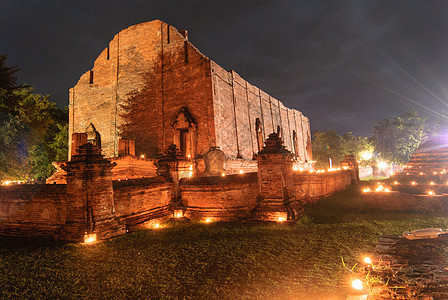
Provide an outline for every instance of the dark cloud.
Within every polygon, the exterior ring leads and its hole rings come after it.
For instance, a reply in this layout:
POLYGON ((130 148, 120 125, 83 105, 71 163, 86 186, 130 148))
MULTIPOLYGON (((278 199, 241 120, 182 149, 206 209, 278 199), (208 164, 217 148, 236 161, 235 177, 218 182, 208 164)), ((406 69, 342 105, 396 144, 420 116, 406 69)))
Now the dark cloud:
POLYGON ((179 29, 189 29, 191 42, 206 55, 227 69, 234 69, 249 81, 284 102, 287 106, 299 109, 311 119, 312 130, 324 130, 335 129, 340 132, 352 131, 356 134, 369 135, 373 125, 382 118, 391 118, 413 107, 433 119, 441 112, 447 111, 448 79, 448 18, 448 1, 397 0, 307 1, 173 1, 138 1, 134 0, 112 1, 69 1, 45 0, 35 1, 16 0, 0 2, 0 53, 9 54, 9 63, 20 67, 19 77, 24 82, 34 84, 39 92, 51 94, 53 99, 62 107, 68 104, 68 91, 85 71, 91 68, 94 60, 119 30, 135 24, 159 18, 179 29))

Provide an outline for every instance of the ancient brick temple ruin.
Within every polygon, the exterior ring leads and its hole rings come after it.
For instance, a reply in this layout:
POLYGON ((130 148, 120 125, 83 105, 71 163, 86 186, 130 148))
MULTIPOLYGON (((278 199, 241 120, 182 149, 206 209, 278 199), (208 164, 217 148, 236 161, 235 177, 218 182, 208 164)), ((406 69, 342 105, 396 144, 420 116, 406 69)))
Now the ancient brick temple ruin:
MULTIPOLYGON (((292 152, 297 163, 301 162, 306 168, 311 159, 310 120, 299 111, 285 107, 281 102, 246 81, 233 71, 227 71, 204 55, 189 42, 187 32, 156 20, 132 26, 119 32, 94 62, 93 68, 82 75, 77 84, 70 90, 69 97, 70 118, 69 133, 87 133, 89 141, 100 147, 104 156, 119 164, 114 172, 134 173, 117 175, 115 179, 132 176, 148 176, 148 171, 154 173, 153 163, 147 164, 137 158, 144 157, 146 161, 160 157, 171 144, 175 144, 183 158, 193 162, 194 173, 201 175, 217 175, 224 171, 228 174, 235 174, 242 170, 246 172, 256 172, 254 155, 260 151, 269 134, 275 132, 280 135, 287 149, 292 152), (211 163, 218 156, 225 160, 221 169, 212 168, 211 163), (217 154, 219 150, 223 155, 217 154)), ((79 145, 70 141, 69 153, 79 145)))
POLYGON ((176 217, 198 220, 253 220, 276 221, 296 220, 301 215, 304 205, 329 195, 358 180, 356 159, 346 157, 343 169, 317 173, 313 171, 311 159, 310 130, 309 120, 297 110, 287 108, 280 102, 243 79, 233 71, 227 71, 200 53, 188 40, 186 31, 180 31, 167 24, 157 20, 132 26, 118 33, 96 60, 92 69, 81 76, 79 82, 70 90, 69 161, 57 163, 57 172, 42 185, 0 186, 0 235, 37 236, 80 242, 87 236, 96 235, 98 239, 104 239, 176 217))

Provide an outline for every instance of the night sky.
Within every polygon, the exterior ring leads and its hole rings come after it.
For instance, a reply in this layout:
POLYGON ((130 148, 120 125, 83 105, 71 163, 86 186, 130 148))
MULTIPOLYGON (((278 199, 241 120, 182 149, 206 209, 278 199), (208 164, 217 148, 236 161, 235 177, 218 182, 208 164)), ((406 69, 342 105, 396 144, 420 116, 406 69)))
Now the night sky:
POLYGON ((61 107, 68 105, 68 89, 74 86, 81 75, 92 67, 95 59, 118 31, 138 23, 158 19, 189 32, 189 40, 204 54, 228 70, 233 69, 247 80, 283 102, 286 106, 300 110, 311 119, 311 131, 336 129, 340 134, 351 130, 354 134, 370 136, 373 124, 384 118, 392 118, 414 107, 431 121, 448 110, 448 1, 399 0, 371 1, 356 0, 350 1, 242 1, 196 1, 102 0, 98 1, 0 0, 0 54, 8 54, 8 64, 19 66, 19 82, 33 84, 39 93, 48 94, 61 107))

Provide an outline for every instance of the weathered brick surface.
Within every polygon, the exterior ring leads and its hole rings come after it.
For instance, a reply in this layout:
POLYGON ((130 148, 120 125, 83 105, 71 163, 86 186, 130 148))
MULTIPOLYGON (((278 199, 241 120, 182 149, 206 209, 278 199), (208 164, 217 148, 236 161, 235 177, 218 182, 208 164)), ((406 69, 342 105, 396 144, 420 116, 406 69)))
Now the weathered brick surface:
POLYGON ((91 144, 86 144, 78 147, 78 155, 73 155, 70 161, 61 166, 67 173, 67 194, 68 204, 67 213, 69 220, 79 228, 75 236, 67 235, 65 239, 82 241, 85 233, 89 234, 96 233, 98 239, 103 239, 124 233, 124 227, 120 226, 115 218, 114 213, 112 176, 111 169, 115 166, 109 161, 104 159, 99 148, 91 144))
POLYGON ((256 173, 249 173, 240 175, 232 175, 224 177, 211 177, 194 180, 184 180, 180 186, 182 200, 182 204, 186 207, 185 216, 189 218, 202 220, 208 218, 223 220, 228 220, 246 218, 250 216, 252 210, 256 207, 258 190, 257 177, 256 173))
POLYGON ((66 204, 67 200, 66 193, 66 185, 14 185, 12 186, 0 186, 0 234, 5 234, 21 236, 35 235, 52 238, 59 231, 64 227, 67 219, 66 210, 66 204))
POLYGON ((311 153, 306 153, 306 144, 309 137, 309 120, 296 110, 285 108, 282 103, 241 78, 236 72, 225 70, 202 54, 176 29, 156 19, 155 21, 134 25, 118 33, 95 61, 92 69, 82 75, 76 86, 70 90, 70 133, 83 132, 91 122, 101 135, 101 147, 106 157, 118 157, 118 142, 120 138, 131 140, 135 140, 135 155, 145 154, 148 158, 154 158, 172 143, 179 143, 175 126, 175 122, 182 107, 187 108, 195 124, 190 128, 192 157, 199 157, 212 147, 219 147, 231 161, 240 157, 249 161, 258 150, 255 122, 259 117, 263 130, 263 140, 279 126, 287 148, 296 153, 301 160, 311 160, 311 153), (298 148, 294 150, 292 132, 296 131, 298 148))
POLYGON ((332 194, 337 191, 342 190, 351 184, 351 170, 341 170, 337 171, 322 173, 294 172, 294 185, 296 198, 304 202, 312 202, 332 194))
POLYGON ((109 158, 109 161, 116 164, 112 171, 113 176, 113 180, 119 180, 130 179, 146 177, 151 177, 156 176, 156 168, 154 159, 149 159, 132 156, 125 156, 123 157, 119 157, 109 158))
POLYGON ((93 83, 89 84, 90 72, 85 73, 71 91, 70 108, 70 133, 84 131, 88 124, 93 123, 101 135, 104 154, 108 157, 118 156, 118 138, 135 139, 136 155, 144 154, 148 157, 154 157, 173 142, 173 123, 181 107, 187 107, 197 122, 196 146, 198 153, 205 151, 213 144, 214 129, 213 128, 212 111, 208 109, 212 102, 210 74, 210 61, 198 51, 174 28, 157 20, 132 26, 118 33, 111 42, 109 51, 110 55, 107 60, 107 49, 96 59, 93 70, 93 83))
POLYGON ((170 205, 173 194, 173 184, 165 181, 160 177, 137 179, 132 180, 114 181, 114 199, 115 215, 121 224, 126 224, 127 229, 132 230, 139 227, 152 220, 157 219, 162 219, 167 216, 171 215, 170 205))

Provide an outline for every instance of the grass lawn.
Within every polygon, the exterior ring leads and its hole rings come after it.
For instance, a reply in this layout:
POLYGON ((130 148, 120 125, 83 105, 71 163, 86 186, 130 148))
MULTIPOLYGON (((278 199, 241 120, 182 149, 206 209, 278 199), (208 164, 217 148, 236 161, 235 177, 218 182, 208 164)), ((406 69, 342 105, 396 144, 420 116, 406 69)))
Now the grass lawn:
POLYGON ((407 213, 386 213, 378 211, 365 211, 360 200, 359 187, 354 187, 324 200, 312 207, 307 208, 305 217, 295 224, 233 223, 193 223, 172 225, 154 230, 146 229, 93 245, 71 244, 52 244, 26 241, 9 238, 0 238, 0 298, 57 299, 83 298, 88 299, 130 299, 153 298, 161 299, 176 298, 215 299, 345 299, 347 272, 342 269, 341 256, 349 266, 355 264, 360 255, 372 251, 380 234, 400 234, 404 231, 427 227, 437 227, 448 228, 448 217, 407 213))

